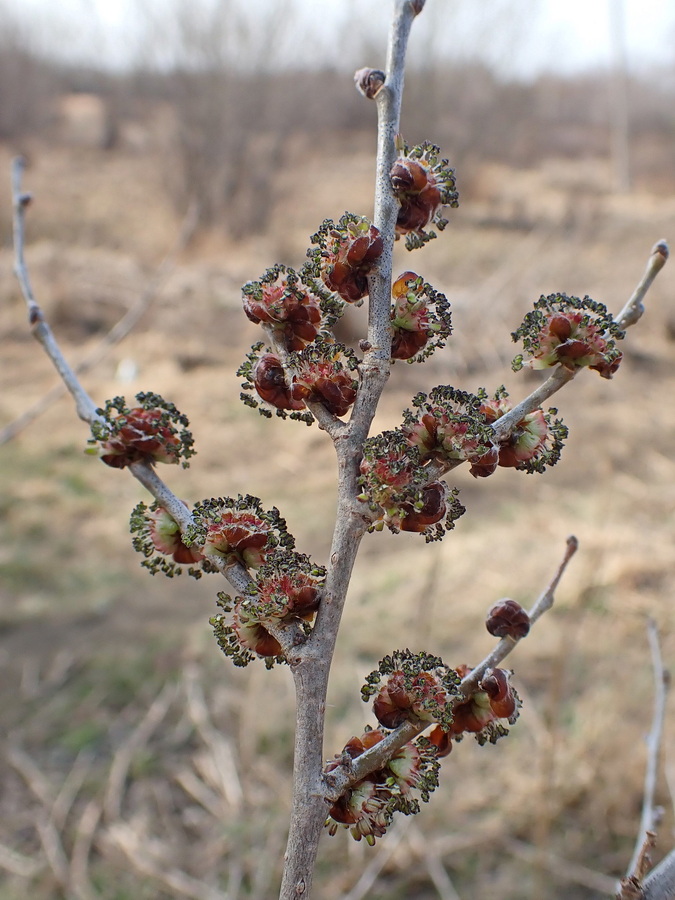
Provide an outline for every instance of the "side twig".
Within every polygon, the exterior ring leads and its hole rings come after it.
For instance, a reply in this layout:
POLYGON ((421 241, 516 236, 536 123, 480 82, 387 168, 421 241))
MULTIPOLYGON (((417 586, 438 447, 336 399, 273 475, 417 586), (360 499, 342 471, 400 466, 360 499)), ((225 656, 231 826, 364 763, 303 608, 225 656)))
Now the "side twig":
MULTIPOLYGON (((136 301, 90 352, 77 364, 73 367, 74 374, 79 377, 89 371, 101 361, 113 347, 120 343, 136 326, 159 294, 174 266, 179 255, 186 247, 195 231, 198 219, 198 208, 195 203, 191 203, 181 225, 179 233, 174 245, 160 263, 149 282, 136 301)), ((66 384, 60 381, 43 396, 14 420, 0 430, 0 445, 6 444, 37 419, 67 392, 66 384)), ((27 273, 25 262, 22 269, 27 273)))
MULTIPOLYGON (((647 632, 651 654, 655 691, 652 724, 647 740, 647 761, 645 771, 644 793, 641 817, 635 848, 625 877, 621 882, 617 896, 618 900, 629 900, 634 897, 644 898, 645 884, 651 861, 651 852, 655 845, 655 833, 659 817, 654 802, 663 734, 663 728, 669 680, 668 672, 663 667, 658 628, 654 620, 650 618, 647 623, 647 632)), ((663 877, 659 879, 660 889, 675 891, 675 868, 672 873, 672 883, 669 888, 663 877)))
MULTIPOLYGON (((362 779, 371 772, 383 767, 395 752, 427 728, 430 723, 406 721, 377 744, 354 759, 345 762, 326 776, 328 786, 327 797, 334 802, 350 787, 362 779)), ((475 691, 482 677, 489 668, 493 668, 509 655, 522 638, 503 637, 496 646, 462 681, 460 687, 465 697, 475 691)), ((578 540, 572 536, 568 538, 565 554, 552 580, 533 606, 529 613, 532 625, 553 606, 555 591, 571 559, 578 547, 578 540)))

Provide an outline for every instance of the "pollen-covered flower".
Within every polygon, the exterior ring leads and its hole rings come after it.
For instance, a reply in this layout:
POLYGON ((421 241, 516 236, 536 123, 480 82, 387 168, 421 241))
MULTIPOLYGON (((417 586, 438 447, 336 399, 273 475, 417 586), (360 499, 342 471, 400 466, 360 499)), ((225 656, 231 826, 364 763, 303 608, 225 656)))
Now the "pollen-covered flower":
POLYGON ((525 365, 535 369, 542 369, 560 364, 569 369, 587 367, 597 370, 603 378, 611 378, 618 368, 623 356, 616 344, 624 335, 604 305, 586 297, 582 299, 564 294, 553 294, 540 297, 517 331, 512 334, 514 341, 522 340, 525 354, 517 356, 512 363, 516 372, 525 365))
POLYGON ((319 403, 335 416, 344 416, 349 410, 356 398, 359 382, 356 356, 341 344, 317 341, 301 352, 291 356, 290 363, 294 370, 291 388, 291 397, 295 403, 319 403))
POLYGON ((309 269, 315 277, 320 277, 328 288, 338 294, 345 302, 356 303, 368 295, 368 282, 367 277, 383 252, 383 242, 378 229, 365 218, 345 212, 336 224, 331 220, 326 220, 316 234, 312 236, 311 241, 318 246, 307 254, 311 261, 308 265, 309 269))
MULTIPOLYGON (((464 701, 456 705, 454 711, 454 719, 448 731, 450 737, 459 740, 464 733, 472 733, 481 745, 487 742, 494 743, 509 732, 505 724, 514 724, 518 717, 520 701, 510 681, 510 671, 495 668, 487 670, 477 689, 464 701)), ((469 666, 462 665, 456 668, 457 675, 463 677, 471 671, 469 666)))
POLYGON ((232 659, 235 666, 242 667, 247 666, 256 656, 264 658, 268 669, 276 663, 285 662, 280 644, 259 619, 254 609, 244 603, 243 598, 238 598, 233 602, 231 597, 219 592, 217 604, 224 611, 210 618, 210 622, 219 645, 224 654, 232 659))
POLYGON ((96 411, 103 418, 91 424, 93 438, 85 452, 98 456, 106 464, 115 468, 124 468, 136 462, 177 464, 183 459, 183 466, 188 467, 187 459, 194 454, 192 434, 187 430, 188 419, 178 411, 174 405, 155 393, 146 392, 136 395, 139 406, 129 409, 123 397, 116 397, 106 402, 105 407, 96 411))
POLYGON ((453 720, 453 706, 460 694, 458 688, 459 678, 456 672, 445 665, 440 658, 423 653, 415 654, 408 650, 403 650, 386 657, 381 661, 377 670, 369 675, 361 691, 364 701, 376 694, 373 709, 378 720, 384 727, 395 728, 408 718, 438 723, 447 729, 453 720), (387 679, 380 687, 383 676, 387 679))
POLYGON ((398 277, 392 287, 393 302, 391 316, 393 334, 392 339, 392 359, 406 360, 410 362, 422 361, 430 356, 434 350, 442 348, 451 333, 451 320, 450 305, 444 295, 436 291, 419 276, 409 270, 398 277))
POLYGON ((432 389, 429 395, 418 393, 412 400, 414 410, 405 410, 402 431, 409 443, 418 450, 422 461, 431 458, 446 462, 469 461, 471 474, 478 477, 488 476, 496 470, 498 454, 492 429, 485 419, 482 409, 483 395, 476 395, 456 390, 448 385, 442 385, 432 389))
MULTIPOLYGON (((511 430, 508 436, 499 442, 498 465, 505 467, 511 467, 531 473, 544 471, 545 467, 554 465, 558 462, 568 431, 565 425, 555 417, 557 410, 553 407, 546 412, 540 408, 525 415, 511 430)), ((507 393, 502 386, 491 399, 483 398, 480 409, 488 423, 493 424, 512 408, 507 393)))
POLYGON ((446 530, 450 530, 465 510, 458 500, 456 490, 449 490, 445 484, 437 481, 429 483, 422 464, 419 450, 408 441, 402 430, 393 430, 368 439, 364 445, 364 455, 361 463, 359 483, 363 490, 358 499, 368 503, 373 520, 372 530, 379 530, 386 525, 392 532, 411 531, 424 534, 426 541, 439 540, 446 530))
POLYGON ((184 536, 184 540, 189 546, 198 550, 207 558, 224 560, 228 564, 239 563, 248 568, 259 568, 277 548, 292 549, 294 540, 287 530, 285 521, 276 508, 267 511, 263 510, 260 500, 249 495, 239 496, 235 499, 229 497, 205 500, 195 506, 193 513, 193 523, 184 536))
POLYGON ((321 330, 328 328, 335 320, 337 312, 329 294, 313 279, 303 277, 290 268, 277 264, 266 271, 259 281, 248 282, 242 289, 244 311, 252 322, 265 324, 271 328, 277 340, 289 351, 300 350, 315 339, 321 330))
POLYGON ((314 564, 306 555, 287 550, 277 550, 269 562, 262 566, 256 574, 255 580, 249 583, 244 595, 235 599, 242 600, 244 605, 255 613, 255 617, 261 622, 265 622, 295 618, 310 621, 318 608, 326 572, 325 568, 314 564))
POLYGON ((431 224, 443 231, 448 221, 440 215, 440 207, 446 205, 457 208, 458 204, 454 170, 448 166, 448 159, 440 159, 440 148, 427 142, 410 149, 401 141, 399 148, 401 154, 392 167, 390 177, 392 189, 400 204, 396 225, 397 236, 406 235, 406 245, 409 250, 419 247, 436 236, 434 231, 425 232, 425 228, 431 224))
POLYGON ((161 572, 169 577, 181 574, 183 564, 189 566, 188 573, 196 578, 201 577, 202 571, 215 572, 198 548, 187 546, 183 541, 179 525, 167 511, 156 502, 149 507, 142 502, 133 509, 130 520, 130 530, 133 535, 132 544, 135 550, 145 556, 141 564, 153 574, 161 572))
MULTIPOLYGON (((383 767, 375 770, 359 781, 338 800, 330 810, 326 825, 331 835, 336 833, 339 825, 348 828, 355 839, 360 840, 364 835, 369 844, 384 834, 395 811, 408 815, 419 812, 419 801, 412 795, 417 795, 426 803, 438 783, 439 766, 436 748, 422 736, 395 751, 383 767)), ((383 740, 386 735, 381 729, 368 729, 359 737, 352 737, 339 754, 327 764, 324 771, 327 775, 344 763, 345 758, 352 761, 383 740)))
POLYGON ((252 348, 245 361, 237 371, 237 375, 243 378, 241 400, 247 405, 258 410, 261 415, 270 418, 273 410, 278 417, 285 418, 289 413, 291 417, 311 424, 313 420, 302 399, 295 399, 291 392, 290 376, 278 356, 269 350, 261 353, 264 347, 264 342, 257 342, 252 348))
POLYGON ((366 777, 349 790, 330 808, 326 825, 330 835, 335 835, 340 824, 348 828, 353 838, 359 842, 363 836, 369 845, 374 845, 376 839, 384 835, 391 821, 393 813, 390 802, 391 796, 388 790, 375 782, 371 777, 366 777))

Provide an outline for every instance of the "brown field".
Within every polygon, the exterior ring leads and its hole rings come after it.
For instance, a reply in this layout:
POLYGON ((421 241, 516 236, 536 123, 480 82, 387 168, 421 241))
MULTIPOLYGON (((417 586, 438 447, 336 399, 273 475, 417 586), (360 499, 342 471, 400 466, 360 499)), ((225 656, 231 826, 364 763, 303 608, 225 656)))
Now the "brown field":
MULTIPOLYGON (((383 654, 403 645, 438 653, 451 665, 479 660, 492 646, 482 620, 492 602, 508 595, 529 606, 549 581, 571 533, 581 542, 553 608, 509 660, 525 705, 513 734, 495 747, 463 742, 444 763, 440 788, 418 818, 400 823, 374 850, 340 833, 322 843, 315 895, 321 899, 454 898, 448 877, 463 900, 581 900, 606 895, 629 861, 638 823, 654 684, 644 622, 649 614, 659 623, 665 665, 675 661, 674 263, 669 264, 649 293, 647 314, 626 339, 624 364, 611 383, 584 372, 555 401, 571 433, 560 465, 542 477, 504 471, 476 482, 462 468, 453 474, 468 512, 444 543, 428 546, 416 535, 368 536, 362 548, 336 656, 325 754, 331 756, 372 717, 359 698, 361 680, 383 654)), ((208 623, 219 583, 152 577, 140 569, 128 537, 128 514, 143 493, 134 480, 81 455, 88 432, 63 398, 0 450, 0 695, 1 723, 0 900, 63 898, 117 900, 177 897, 267 900, 276 895, 289 797, 293 718, 292 684, 286 670, 236 669, 219 654, 208 623)), ((199 454, 187 472, 168 471, 168 484, 188 500, 250 492, 281 509, 302 550, 323 561, 329 547, 334 500, 333 449, 318 428, 263 419, 239 402, 236 369, 257 333, 240 312, 240 285, 276 261, 297 265, 316 226, 346 210, 370 214, 372 139, 356 134, 346 155, 327 139, 308 155, 289 152, 265 234, 236 243, 213 232, 202 234, 181 254, 139 326, 83 379, 94 399, 154 389, 190 416, 199 454)), ((411 257, 398 248, 398 267, 416 269, 452 300, 455 332, 447 348, 424 367, 396 366, 376 425, 393 426, 415 390, 447 382, 464 389, 505 384, 515 398, 531 390, 534 376, 510 372, 511 332, 540 293, 588 294, 618 312, 637 281, 655 240, 674 236, 675 198, 648 193, 612 194, 605 162, 550 159, 537 170, 517 171, 494 165, 475 170, 444 236, 411 257)), ((71 362, 84 357, 138 297, 179 232, 180 220, 165 198, 159 165, 151 154, 35 144, 25 186, 37 196, 30 212, 28 259, 37 294, 71 362)), ((49 362, 28 334, 22 302, 12 279, 6 187, 2 190, 0 428, 42 397, 57 381, 49 362)), ((657 800, 666 809, 659 834, 660 855, 672 847, 675 727, 670 703, 657 800)), ((9 149, 0 149, 0 170, 9 171, 9 149)), ((357 335, 362 321, 357 312, 348 325, 357 335)))

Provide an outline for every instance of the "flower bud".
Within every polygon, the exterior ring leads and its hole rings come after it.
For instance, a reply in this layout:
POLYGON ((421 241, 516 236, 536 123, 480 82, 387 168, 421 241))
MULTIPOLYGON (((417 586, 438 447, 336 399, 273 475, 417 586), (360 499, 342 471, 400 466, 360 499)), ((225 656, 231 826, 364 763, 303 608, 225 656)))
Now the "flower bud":
POLYGON ((362 68, 357 71, 354 76, 354 80, 357 88, 362 95, 369 99, 375 98, 384 84, 386 79, 385 73, 380 70, 369 68, 362 68))
POLYGON ((505 598, 497 603, 489 610, 486 621, 486 628, 491 635, 502 638, 508 636, 516 640, 523 638, 530 632, 530 619, 528 614, 517 601, 505 598))

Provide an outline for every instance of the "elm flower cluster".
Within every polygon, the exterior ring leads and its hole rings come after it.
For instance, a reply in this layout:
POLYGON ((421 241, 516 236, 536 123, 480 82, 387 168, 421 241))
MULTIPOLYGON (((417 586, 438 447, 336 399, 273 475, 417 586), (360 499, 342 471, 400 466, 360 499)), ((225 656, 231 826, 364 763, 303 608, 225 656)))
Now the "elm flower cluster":
POLYGON ((422 464, 419 450, 408 441, 401 430, 386 432, 368 439, 364 445, 364 454, 360 467, 359 483, 362 491, 358 499, 368 504, 372 520, 371 531, 380 530, 386 525, 392 532, 409 531, 424 534, 426 541, 440 540, 446 531, 454 528, 454 522, 466 511, 458 500, 456 490, 449 490, 444 482, 434 481, 429 483, 422 464))
POLYGON ((398 147, 400 154, 390 172, 390 182, 394 193, 400 205, 396 223, 397 236, 406 235, 406 248, 411 250, 422 246, 436 235, 434 231, 424 231, 430 224, 442 231, 448 221, 440 215, 440 207, 445 206, 456 208, 459 204, 459 196, 456 190, 454 169, 450 168, 447 159, 440 158, 440 148, 428 142, 412 148, 400 141, 398 147))
POLYGON ((430 356, 434 350, 442 348, 445 344, 452 331, 450 305, 445 296, 413 272, 407 271, 400 275, 394 282, 392 288, 393 303, 391 312, 392 338, 392 359, 406 360, 410 362, 421 362, 430 356))
POLYGON ((334 322, 341 312, 330 295, 313 279, 299 275, 291 268, 278 264, 268 269, 258 281, 247 282, 242 289, 244 312, 251 321, 268 326, 277 341, 288 351, 298 351, 317 338, 320 332, 325 332, 334 322))
POLYGON ((515 357, 512 364, 514 372, 527 365, 535 369, 548 368, 559 364, 571 370, 586 367, 597 370, 603 378, 611 378, 620 365, 622 354, 616 343, 625 336, 605 306, 587 297, 582 299, 564 294, 552 294, 547 296, 541 296, 521 325, 512 335, 514 341, 521 340, 525 353, 515 357))
POLYGON ((184 565, 189 566, 188 572, 192 577, 200 578, 203 572, 217 572, 198 547, 187 545, 182 538, 180 527, 171 515, 155 501, 150 507, 141 501, 133 510, 130 519, 130 530, 133 535, 132 544, 135 550, 143 555, 142 566, 154 574, 161 572, 170 578, 180 574, 184 565))
POLYGON ((407 720, 419 720, 437 723, 448 731, 454 719, 453 707, 461 696, 458 686, 460 679, 455 671, 444 664, 440 658, 424 653, 413 653, 407 649, 382 658, 377 669, 368 676, 361 692, 364 702, 374 696, 373 710, 380 724, 387 728, 396 728, 407 720), (385 682, 380 684, 384 676, 385 682))
POLYGON ((312 424, 313 417, 306 404, 318 403, 335 416, 344 416, 355 401, 359 383, 358 362, 353 352, 341 344, 317 339, 301 351, 290 355, 285 366, 277 355, 269 351, 259 354, 263 347, 262 343, 255 344, 237 374, 244 378, 241 397, 244 402, 267 417, 271 417, 273 408, 278 416, 294 418, 312 424))
MULTIPOLYGON (((556 417, 557 410, 551 407, 547 412, 539 408, 527 414, 512 428, 508 436, 499 442, 498 457, 498 466, 510 467, 530 473, 542 473, 547 466, 553 466, 559 461, 564 444, 568 434, 568 428, 556 417)), ((512 408, 507 392, 502 386, 496 392, 493 398, 482 398, 480 410, 488 423, 493 424, 512 408)))
POLYGON ((419 393, 412 400, 414 410, 405 410, 402 431, 410 445, 417 449, 422 460, 435 459, 447 463, 469 462, 471 474, 477 477, 486 477, 494 472, 498 463, 498 453, 492 428, 487 422, 482 409, 484 393, 477 395, 457 390, 446 384, 433 388, 429 394, 419 393))
MULTIPOLYGON (((438 763, 436 749, 424 737, 404 745, 390 758, 385 766, 370 773, 342 795, 331 808, 325 824, 330 834, 334 836, 341 826, 349 830, 353 838, 359 842, 363 837, 371 847, 377 838, 384 836, 395 812, 400 812, 406 815, 416 814, 420 809, 416 794, 426 803, 438 783, 438 763)), ((381 729, 367 729, 360 737, 351 737, 340 754, 326 765, 325 772, 329 774, 347 761, 353 760, 382 741, 387 733, 381 729)))
MULTIPOLYGON (((510 682, 511 671, 497 668, 487 670, 480 682, 477 690, 471 693, 469 697, 454 706, 453 719, 448 728, 439 723, 429 734, 429 740, 437 747, 439 758, 448 755, 452 748, 452 741, 460 742, 465 734, 472 734, 480 745, 490 742, 494 744, 500 738, 508 734, 508 725, 513 725, 517 720, 521 703, 515 689, 510 682)), ((461 664, 455 671, 460 679, 470 673, 471 667, 461 664)))
POLYGON ((129 409, 123 396, 106 401, 105 407, 96 411, 102 418, 91 425, 92 437, 85 452, 97 456, 106 464, 114 468, 123 468, 137 462, 177 464, 182 461, 183 468, 190 464, 186 461, 194 454, 192 434, 187 430, 188 419, 176 409, 173 403, 164 400, 160 395, 150 392, 136 394, 137 406, 129 409))
POLYGON ((383 253, 383 242, 378 229, 365 218, 345 212, 336 224, 328 218, 310 239, 317 247, 306 252, 309 258, 308 269, 314 277, 319 277, 330 290, 336 292, 345 303, 359 303, 368 293, 368 276, 383 253))
POLYGON ((193 524, 182 537, 187 546, 199 552, 207 559, 222 561, 229 565, 238 563, 249 569, 261 567, 277 549, 293 549, 294 539, 287 529, 286 523, 275 507, 265 512, 259 499, 250 495, 236 497, 212 498, 197 504, 193 511, 193 524))
POLYGON ((224 653, 232 658, 235 665, 244 666, 257 656, 265 658, 268 666, 283 661, 282 648, 269 629, 270 624, 297 622, 307 628, 319 606, 326 571, 323 567, 313 564, 308 556, 288 550, 278 550, 258 571, 242 595, 233 597, 222 592, 218 593, 218 605, 223 611, 210 620, 220 646, 224 653))

